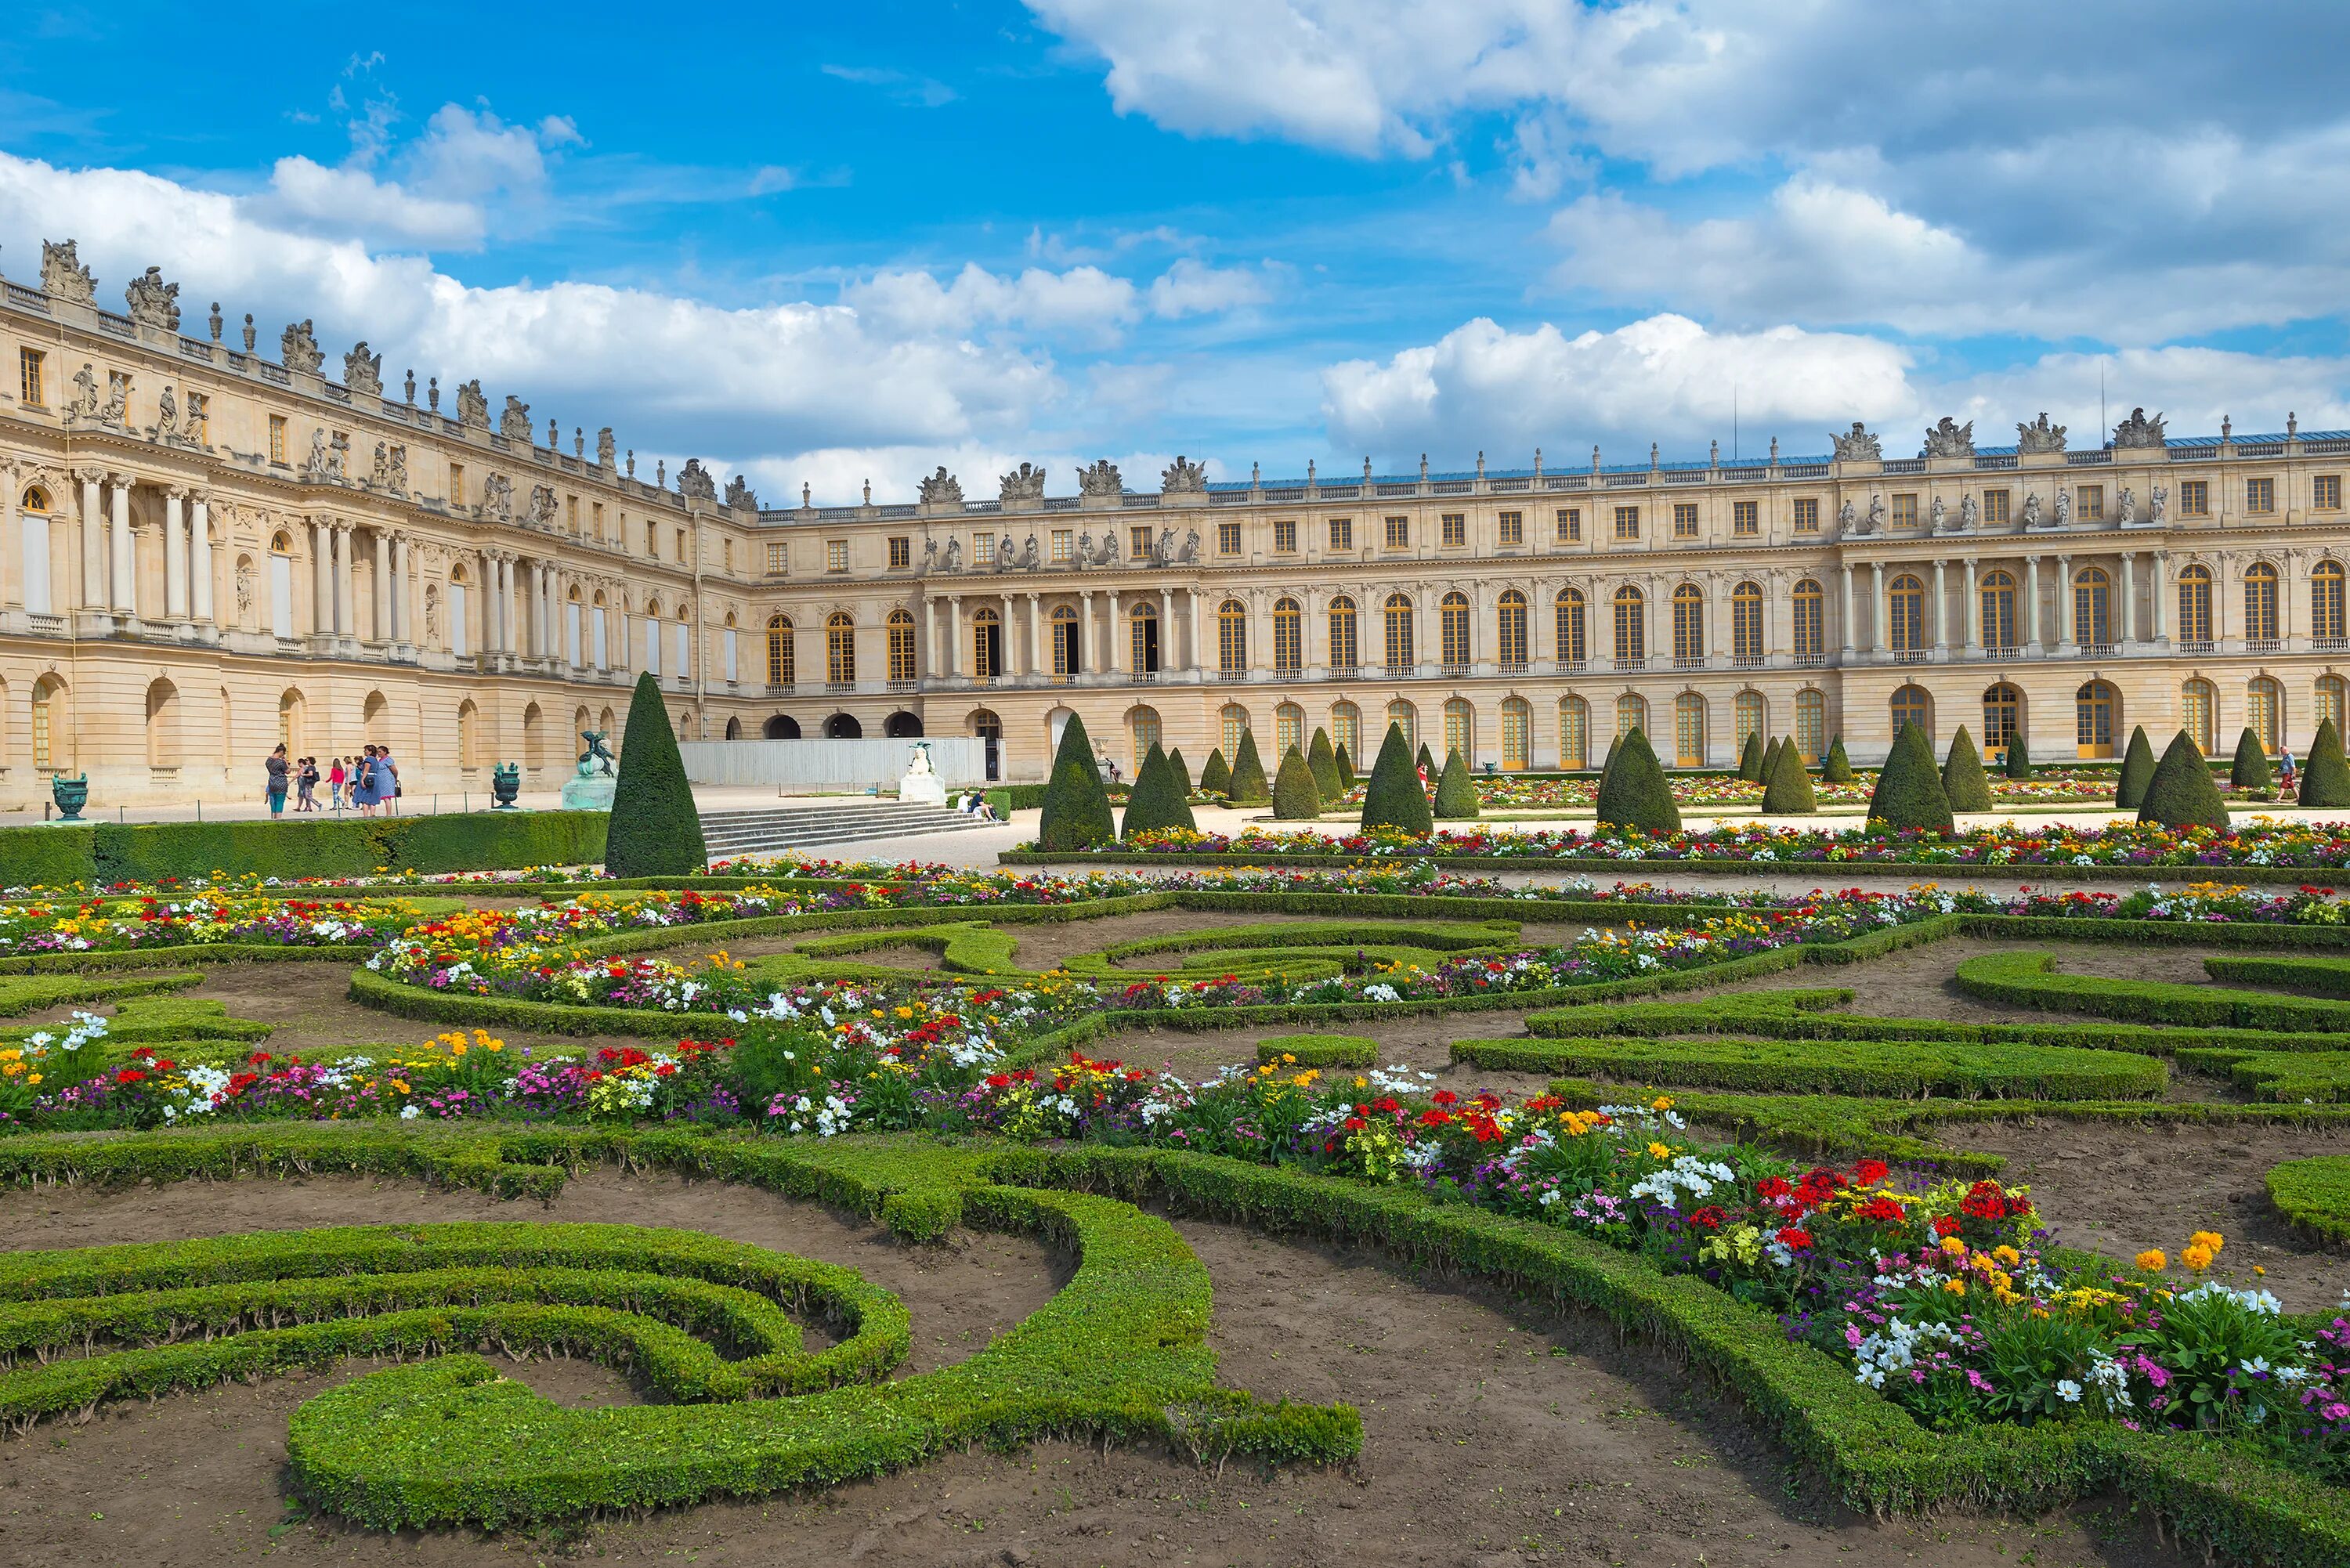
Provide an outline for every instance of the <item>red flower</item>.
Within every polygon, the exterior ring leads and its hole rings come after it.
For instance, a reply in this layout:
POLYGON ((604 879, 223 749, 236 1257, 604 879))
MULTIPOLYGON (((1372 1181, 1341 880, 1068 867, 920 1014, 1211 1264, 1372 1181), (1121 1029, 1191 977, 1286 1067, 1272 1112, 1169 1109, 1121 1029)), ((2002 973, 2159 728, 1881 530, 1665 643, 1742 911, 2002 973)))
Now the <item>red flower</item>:
POLYGON ((1718 1206, 1708 1205, 1691 1212, 1688 1217, 1688 1222, 1691 1225, 1711 1231, 1718 1230, 1726 1219, 1725 1211, 1718 1206))
POLYGON ((1776 1199, 1790 1196, 1794 1190, 1790 1184, 1783 1179, 1773 1177, 1762 1179, 1755 1184, 1755 1190, 1758 1196, 1766 1199, 1776 1199))
POLYGON ((1778 1231, 1776 1240, 1792 1251, 1801 1251, 1809 1249, 1814 1241, 1808 1231, 1795 1227, 1788 1227, 1778 1231))
POLYGON ((1367 1121, 1360 1116, 1349 1116, 1344 1122, 1345 1128, 1350 1132, 1360 1132, 1367 1127, 1367 1121))
POLYGON ((1932 1228, 1937 1236, 1946 1238, 1958 1234, 1962 1227, 1961 1221, 1954 1216, 1943 1216, 1936 1219, 1932 1223, 1932 1228))
POLYGON ((1892 1223, 1899 1223, 1907 1217, 1902 1205, 1889 1197, 1878 1196, 1859 1206, 1855 1211, 1857 1217, 1875 1221, 1892 1223))
POLYGON ((1855 1170, 1856 1183, 1865 1186, 1873 1186, 1885 1180, 1889 1173, 1889 1168, 1884 1161, 1873 1158, 1864 1158, 1857 1162, 1855 1170))
POLYGON ((1448 1106, 1458 1103, 1459 1096, 1453 1091, 1440 1089, 1430 1096, 1432 1103, 1439 1106, 1448 1106))

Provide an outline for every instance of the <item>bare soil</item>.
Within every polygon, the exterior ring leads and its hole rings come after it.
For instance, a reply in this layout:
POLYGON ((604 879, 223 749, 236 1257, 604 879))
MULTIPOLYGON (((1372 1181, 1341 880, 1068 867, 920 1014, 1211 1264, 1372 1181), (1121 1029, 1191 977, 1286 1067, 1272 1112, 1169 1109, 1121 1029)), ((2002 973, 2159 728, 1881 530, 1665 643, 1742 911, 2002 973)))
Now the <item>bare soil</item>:
MULTIPOLYGON (((715 1504, 535 1532, 372 1535, 306 1515, 283 1485, 286 1419, 301 1401, 368 1366, 115 1407, 83 1427, 45 1427, 0 1445, 0 1560, 27 1567, 128 1562, 165 1568, 267 1554, 296 1561, 421 1565, 543 1563, 567 1557, 718 1563, 1034 1564, 1233 1563, 1503 1565, 1534 1562, 1737 1565, 2095 1563, 2187 1566, 2117 1510, 2092 1505, 2033 1523, 1967 1518, 1885 1524, 1853 1516, 1819 1496, 1720 1397, 1587 1317, 1558 1321, 1496 1293, 1408 1277, 1381 1258, 1188 1221, 1179 1226, 1215 1278, 1215 1340, 1226 1380, 1266 1394, 1356 1402, 1367 1420, 1367 1454, 1355 1470, 1212 1471, 1158 1453, 1046 1442, 1007 1455, 958 1454, 909 1473, 814 1495, 715 1504)), ((956 1359, 1036 1307, 1060 1282, 1055 1262, 1022 1239, 962 1236, 944 1249, 903 1249, 865 1227, 754 1190, 605 1173, 583 1176, 544 1212, 547 1218, 685 1225, 847 1263, 905 1296, 915 1318, 917 1368, 956 1359)), ((0 1199, 0 1244, 19 1248, 328 1223, 530 1215, 476 1195, 345 1179, 189 1185, 123 1193, 44 1189, 0 1199)), ((551 1397, 584 1405, 629 1397, 622 1379, 573 1362, 514 1368, 551 1397)))

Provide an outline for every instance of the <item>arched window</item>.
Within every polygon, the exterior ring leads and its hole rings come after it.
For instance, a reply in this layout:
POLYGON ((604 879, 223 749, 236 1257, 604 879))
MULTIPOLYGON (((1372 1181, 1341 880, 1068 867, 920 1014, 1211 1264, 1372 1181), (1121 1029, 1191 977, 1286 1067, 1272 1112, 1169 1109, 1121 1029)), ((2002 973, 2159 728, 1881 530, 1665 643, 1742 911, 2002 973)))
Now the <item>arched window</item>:
POLYGON ((2341 639, 2345 633, 2345 569, 2338 562, 2328 560, 2318 563, 2312 575, 2313 636, 2321 639, 2341 639))
POLYGON ((2118 703, 2114 687, 2104 680, 2095 680, 2083 684, 2076 692, 2076 755, 2083 758, 2111 758, 2115 753, 2115 732, 2118 703))
POLYGON ((1388 597, 1383 607, 1385 639, 1385 663, 1391 670, 1407 670, 1416 664, 1412 604, 1409 597, 1399 592, 1388 597))
POLYGON ((1816 763, 1825 751, 1825 695, 1815 689, 1806 689, 1797 693, 1795 700, 1795 741, 1800 757, 1807 763, 1816 763))
POLYGON ((535 702, 527 705, 523 715, 524 763, 526 769, 535 775, 544 767, 545 734, 546 728, 542 709, 535 702))
POLYGON ((1459 753, 1465 765, 1474 768, 1474 707, 1465 699, 1456 697, 1447 700, 1443 709, 1443 742, 1446 754, 1459 753))
POLYGON ((1386 719, 1388 725, 1400 728, 1407 745, 1416 753, 1419 742, 1416 707, 1409 701, 1398 699, 1389 701, 1386 709, 1386 719))
POLYGON ((2180 642, 2209 643, 2213 640, 2212 577, 2209 569, 2199 565, 2190 565, 2181 569, 2178 577, 2178 618, 2177 638, 2180 642))
POLYGON ((1082 672, 1083 663, 1080 628, 1076 609, 1066 604, 1054 608, 1050 618, 1049 636, 1051 639, 1054 676, 1064 679, 1082 672))
POLYGON ((1527 603, 1525 597, 1516 589, 1508 589, 1501 595, 1497 607, 1497 658, 1504 670, 1523 670, 1528 662, 1527 603))
POLYGON ((1748 738, 1758 733, 1767 734, 1765 701, 1760 692, 1749 690, 1738 692, 1733 704, 1733 749, 1742 755, 1745 743, 1748 738))
POLYGON ((1619 740, 1637 728, 1645 734, 1648 730, 1648 707, 1645 700, 1633 692, 1619 695, 1616 704, 1617 736, 1619 740))
POLYGON ((1917 576, 1905 573, 1895 577, 1887 586, 1888 648, 1897 652, 1918 652, 1929 646, 1925 620, 1926 601, 1922 582, 1917 576))
POLYGON ((1346 750, 1349 764, 1367 767, 1368 763, 1361 755, 1360 710, 1351 701, 1341 701, 1333 704, 1330 711, 1331 728, 1334 744, 1346 750))
POLYGON ((2110 618, 2110 580, 2103 568, 2092 566, 2075 572, 2073 586, 2074 639, 2084 645, 2104 645, 2112 642, 2110 618))
POLYGON ((1282 597, 1275 602, 1273 612, 1274 665, 1276 670, 1286 672, 1298 672, 1303 667, 1302 610, 1295 598, 1282 597))
POLYGON ((1004 644, 1002 621, 999 612, 992 607, 981 607, 974 612, 972 626, 972 675, 982 679, 998 679, 1004 674, 1004 644))
POLYGON ((1160 717, 1156 710, 1148 706, 1138 706, 1128 711, 1128 719, 1133 770, 1138 778, 1145 757, 1152 746, 1160 743, 1161 729, 1160 717))
POLYGON ((856 677, 855 621, 847 611, 835 611, 827 618, 827 678, 829 684, 852 684, 856 677))
POLYGON ((1703 596, 1694 584, 1685 582, 1676 588, 1671 597, 1673 657, 1678 667, 1694 667, 1702 665, 1706 651, 1703 596))
POLYGON ((2216 752, 2217 710, 2215 687, 2206 680, 2196 676, 2183 682, 2181 689, 2182 726, 2203 755, 2210 756, 2216 752))
POLYGON ((1129 634, 1130 667, 1133 672, 1139 674, 1155 673, 1161 666, 1160 633, 1156 607, 1146 602, 1137 602, 1129 611, 1129 634))
POLYGON ((1982 748, 1987 757, 2003 757, 2020 728, 2022 707, 2022 693, 2013 684, 2002 681, 1992 685, 1984 691, 1982 701, 1982 748))
POLYGON ((789 618, 779 614, 770 618, 766 625, 767 683, 771 686, 790 686, 795 682, 795 651, 793 623, 789 618))
POLYGON ((1470 624, 1471 616, 1469 600, 1464 594, 1454 591, 1446 594, 1440 603, 1440 621, 1441 663, 1451 667, 1465 667, 1472 661, 1470 624))
POLYGON ((65 714, 65 687, 56 676, 45 675, 35 683, 31 699, 31 748, 33 766, 39 771, 55 771, 66 764, 61 760, 70 749, 58 747, 59 738, 71 736, 65 714))
POLYGON ((1825 597, 1820 583, 1806 577, 1796 584, 1792 596, 1794 652, 1800 659, 1810 660, 1819 659, 1825 656, 1825 597))
POLYGON ((2349 713, 2345 713, 2345 695, 2350 695, 2350 685, 2340 676, 2325 675, 2318 678, 2314 691, 2318 722, 2332 719, 2339 734, 2343 730, 2349 713))
POLYGON ((1284 701, 1275 708, 1275 769, 1292 748, 1303 751, 1305 744, 1303 727, 1304 716, 1302 709, 1295 703, 1284 701))
POLYGON ((159 679, 151 683, 146 695, 146 739, 149 766, 167 769, 180 764, 179 701, 176 687, 167 679, 159 679))
POLYGON ((2281 684, 2274 678, 2261 676, 2250 680, 2247 689, 2247 722, 2264 752, 2272 756, 2281 750, 2283 727, 2283 706, 2281 684))
POLYGON ((1589 726, 1588 705, 1582 697, 1571 694, 1559 699, 1558 710, 1560 735, 1558 765, 1564 770, 1581 770, 1589 766, 1589 726))
POLYGON ((1761 666, 1765 659, 1763 604, 1762 591, 1759 584, 1747 580, 1737 585, 1732 593, 1732 649, 1734 664, 1749 669, 1761 666))
POLYGON ((1703 767, 1707 759, 1706 739, 1707 711, 1705 700, 1696 692, 1682 692, 1675 700, 1676 764, 1684 767, 1703 767))
MULTIPOLYGON (((1358 618, 1357 606, 1351 597, 1343 595, 1332 599, 1328 610, 1329 642, 1328 658, 1333 671, 1353 671, 1359 664, 1358 618)), ((1350 761, 1355 754, 1350 747, 1350 761)))
POLYGON ((1917 724, 1930 742, 1932 736, 1929 699, 1924 690, 1913 684, 1907 684, 1893 691, 1889 705, 1891 733, 1897 737, 1904 724, 1917 724))
POLYGON ((45 488, 37 484, 28 486, 24 492, 21 500, 22 510, 28 513, 47 514, 52 510, 48 494, 45 488))
POLYGON ((1241 742, 1250 730, 1249 717, 1245 709, 1235 703, 1227 703, 1222 709, 1220 714, 1220 744, 1228 765, 1237 760, 1241 742))
MULTIPOLYGON (((461 701, 457 713, 457 748, 461 767, 470 770, 479 768, 481 744, 479 713, 475 703, 471 699, 461 701)), ((286 701, 281 701, 281 737, 289 730, 286 701)), ((288 742, 289 750, 295 749, 296 742, 288 742)))
POLYGON ((1505 771, 1522 771, 1531 766, 1531 704, 1523 698, 1512 697, 1504 700, 1501 707, 1502 743, 1501 767, 1505 771))
POLYGON ((914 618, 909 610, 900 607, 891 611, 887 618, 888 679, 892 681, 911 681, 917 679, 914 618))
POLYGON ((1559 591, 1555 602, 1555 659, 1563 667, 1580 669, 1587 659, 1587 621, 1586 598, 1579 589, 1569 587, 1559 591))
POLYGON ((2278 637, 2278 608, 2277 575, 2273 566, 2264 562, 2257 562, 2246 569, 2244 576, 2245 619, 2243 635, 2247 641, 2275 641, 2278 637))
POLYGON ((1617 590, 1612 602, 1615 657, 1618 669, 1645 667, 1645 598, 1640 589, 1628 584, 1617 590))
POLYGON ((2016 586, 2014 577, 2005 570, 1995 570, 1984 575, 1979 581, 1981 645, 1988 649, 2012 649, 2017 647, 2016 586))
POLYGON ((1218 626, 1219 671, 1226 675, 1244 674, 1247 668, 1247 639, 1246 609, 1239 600, 1228 597, 1218 607, 1218 626))

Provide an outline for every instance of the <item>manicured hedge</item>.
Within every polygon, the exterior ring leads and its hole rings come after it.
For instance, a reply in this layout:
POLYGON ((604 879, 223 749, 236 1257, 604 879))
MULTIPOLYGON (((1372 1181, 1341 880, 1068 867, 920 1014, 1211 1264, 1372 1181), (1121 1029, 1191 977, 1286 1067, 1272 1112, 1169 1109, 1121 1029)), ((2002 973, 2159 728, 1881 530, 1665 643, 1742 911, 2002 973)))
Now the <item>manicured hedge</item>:
POLYGON ((1977 956, 1961 961, 1953 979, 1958 990, 1982 1000, 2054 1011, 2085 1012, 2150 1024, 2220 1025, 2283 1031, 2350 1029, 2350 1001, 2303 1000, 2210 986, 2058 973, 2050 952, 2030 950, 1977 956))
POLYGON ((2247 1051, 2238 1047, 2198 1047, 2179 1049, 2177 1058, 2182 1065, 2222 1074, 2256 1098, 2293 1103, 2330 1103, 2350 1100, 2350 1052, 2296 1050, 2275 1052, 2247 1051))
POLYGON ((382 870, 430 873, 598 863, 603 859, 608 816, 595 812, 486 812, 392 817, 0 828, 0 886, 100 886, 207 877, 359 877, 382 870))
MULTIPOLYGON (((1481 855, 1367 856, 1363 855, 1110 850, 1075 855, 1016 849, 999 852, 998 862, 1004 865, 1201 866, 1342 867, 1361 865, 1430 865, 1439 868, 1472 871, 1637 872, 1650 879, 1678 872, 1775 877, 1814 875, 1837 878, 1894 877, 1914 883, 1922 875, 2003 882, 2019 877, 2060 877, 2067 881, 2119 881, 2143 887, 2149 879, 2194 879, 2212 875, 2212 868, 2189 865, 1999 866, 1938 860, 1829 861, 1820 860, 1762 861, 1698 857, 1531 857, 1481 855)), ((2223 868, 2229 882, 2296 885, 2334 881, 2344 869, 2251 865, 2240 862, 2223 868)), ((2262 931, 2285 929, 2262 925, 2262 931)))
POLYGON ((2288 1221, 2323 1241, 2334 1244, 2350 1242, 2350 1156, 2333 1155, 2290 1160, 2272 1166, 2264 1183, 2272 1204, 2288 1221))
POLYGON ((1591 1075, 1639 1084, 1911 1098, 1940 1094, 1965 1098, 2106 1099, 2156 1096, 2168 1086, 2168 1071, 2158 1058, 2130 1053, 2013 1044, 1929 1044, 1914 1042, 1863 1041, 1811 1042, 1794 1048, 1778 1042, 1716 1038, 1690 1041, 1533 1037, 1523 1040, 1455 1041, 1454 1056, 1492 1067, 1542 1073, 1591 1075))
POLYGON ((609 819, 606 858, 614 874, 626 877, 685 875, 705 870, 708 857, 701 821, 658 678, 648 670, 638 678, 628 713, 609 819))
POLYGON ((2287 958, 2225 955, 2207 958, 2203 965, 2212 979, 2270 985, 2333 997, 2350 997, 2350 959, 2302 956, 2287 958))

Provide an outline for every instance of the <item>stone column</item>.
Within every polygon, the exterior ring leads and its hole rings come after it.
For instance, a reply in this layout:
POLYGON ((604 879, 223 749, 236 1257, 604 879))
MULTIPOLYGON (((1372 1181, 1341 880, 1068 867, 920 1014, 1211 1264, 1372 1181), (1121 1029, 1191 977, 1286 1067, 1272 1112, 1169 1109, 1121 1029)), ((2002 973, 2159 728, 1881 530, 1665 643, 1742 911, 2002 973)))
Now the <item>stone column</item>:
POLYGON ((1964 601, 1961 607, 1964 655, 1970 659, 1978 657, 1981 649, 1981 594, 1978 558, 1969 557, 1965 559, 1964 601))
POLYGON ((1187 590, 1189 604, 1190 667, 1204 675, 1205 664, 1201 653, 1201 597, 1198 587, 1196 583, 1187 590))
POLYGON ((1107 591, 1106 612, 1107 626, 1107 667, 1110 673, 1116 675, 1124 674, 1126 668, 1126 646, 1129 632, 1121 617, 1119 591, 1112 589, 1107 591))
POLYGON ((135 617, 138 613, 135 552, 129 514, 129 505, 132 481, 129 475, 110 475, 111 607, 119 614, 135 617))
POLYGON ((165 527, 163 531, 164 617, 174 621, 186 619, 187 610, 185 491, 173 486, 166 491, 165 527))
POLYGON ((521 605, 517 618, 517 653, 527 658, 538 658, 543 628, 541 589, 543 569, 540 562, 530 559, 516 562, 520 576, 521 605))
POLYGON ((943 675, 951 679, 959 676, 959 652, 962 626, 959 595, 948 595, 944 602, 947 629, 943 642, 944 658, 940 661, 943 675))
POLYGON ((2060 555, 2057 558, 2058 567, 2056 614, 2058 636, 2057 650, 2060 655, 2069 655, 2076 649, 2075 628, 2070 601, 2073 590, 2072 556, 2060 555))
POLYGON ((1033 590, 1025 594, 1027 604, 1026 628, 1026 644, 1027 668, 1031 673, 1049 673, 1050 660, 1043 646, 1039 617, 1040 595, 1033 590))
POLYGON ((108 576, 104 515, 100 497, 101 471, 83 470, 78 475, 81 491, 80 520, 82 576, 79 602, 83 607, 104 610, 109 603, 107 589, 108 576))
POLYGON ((1160 615, 1158 622, 1159 670, 1163 673, 1176 668, 1173 657, 1174 625, 1172 612, 1172 588, 1163 584, 1159 589, 1160 615))
POLYGON ((372 531, 375 556, 372 588, 372 638, 379 642, 393 641, 391 540, 388 531, 379 526, 372 531))
POLYGON ((1934 561, 1933 580, 1934 609, 1934 648, 1939 659, 1947 655, 1949 647, 1946 562, 1939 557, 1934 561))
POLYGON ((2125 551, 2119 555, 2119 603, 2113 628, 2116 644, 2125 648, 2135 640, 2136 552, 2125 551))
POLYGON ((2156 551, 2153 555, 2149 585, 2150 639, 2158 644, 2168 639, 2168 556, 2166 551, 2156 551))
POLYGON ((338 636, 348 638, 353 635, 355 628, 354 586, 352 576, 351 541, 352 524, 339 521, 334 527, 333 543, 335 629, 338 636))
POLYGON ((412 640, 410 634, 410 536, 403 533, 394 535, 392 543, 393 566, 390 596, 390 611, 393 640, 403 643, 412 640))
POLYGON ((1015 656, 1019 641, 1016 628, 1014 595, 1005 591, 1002 596, 1001 624, 999 628, 999 676, 1008 680, 1020 672, 1020 660, 1015 656))
POLYGON ((1853 568, 1849 563, 1840 565, 1840 624, 1841 653, 1844 663, 1851 663, 1856 654, 1854 633, 1853 568))
POLYGON ((1097 673, 1099 670, 1099 633, 1095 613, 1094 590, 1080 590, 1078 633, 1080 673, 1097 673))
POLYGON ((331 536, 333 524, 323 516, 312 519, 313 576, 313 633, 332 635, 335 618, 331 536))
POLYGON ((478 652, 494 652, 499 645, 498 584, 498 562, 494 553, 486 551, 482 554, 482 624, 478 652))
POLYGON ((215 624, 213 544, 209 534, 209 497, 201 491, 192 497, 191 519, 191 616, 199 625, 209 626, 215 624))
POLYGON ((1871 607, 1872 610, 1872 651, 1880 656, 1887 652, 1886 624, 1887 618, 1884 585, 1884 568, 1882 563, 1872 563, 1871 607))
POLYGON ((2024 593, 2021 618, 2021 637, 2026 657, 2036 659, 2041 655, 2038 620, 2040 601, 2039 584, 2039 557, 2035 555, 2025 557, 2024 593))

